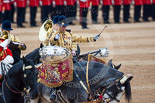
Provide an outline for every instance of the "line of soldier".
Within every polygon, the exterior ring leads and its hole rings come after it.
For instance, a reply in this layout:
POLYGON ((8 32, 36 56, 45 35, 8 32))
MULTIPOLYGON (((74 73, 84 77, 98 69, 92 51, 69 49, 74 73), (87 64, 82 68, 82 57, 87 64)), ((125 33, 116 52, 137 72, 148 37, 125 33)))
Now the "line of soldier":
POLYGON ((26 8, 28 4, 30 8, 30 26, 33 27, 37 26, 36 21, 37 8, 40 6, 41 6, 41 20, 42 24, 49 16, 49 13, 52 20, 55 15, 65 15, 68 19, 69 17, 71 18, 69 22, 71 22, 68 24, 73 24, 73 22, 72 21, 76 19, 77 9, 76 11, 77 5, 78 4, 79 4, 80 10, 79 15, 80 13, 80 23, 83 29, 88 29, 87 24, 87 17, 88 11, 91 7, 91 13, 92 23, 95 24, 99 22, 97 20, 98 16, 98 12, 100 3, 102 6, 102 11, 103 11, 102 15, 104 23, 110 23, 109 19, 110 7, 112 5, 113 5, 114 21, 116 23, 120 23, 120 16, 121 6, 123 6, 123 21, 127 23, 129 22, 130 14, 130 5, 133 4, 134 6, 134 22, 140 22, 141 12, 142 6, 143 8, 143 21, 149 21, 148 18, 148 17, 152 16, 152 19, 154 22, 155 18, 155 0, 0 0, 0 22, 4 21, 5 20, 9 20, 12 22, 14 22, 14 14, 17 7, 17 27, 26 27, 22 24, 27 21, 25 21, 25 18, 26 8))

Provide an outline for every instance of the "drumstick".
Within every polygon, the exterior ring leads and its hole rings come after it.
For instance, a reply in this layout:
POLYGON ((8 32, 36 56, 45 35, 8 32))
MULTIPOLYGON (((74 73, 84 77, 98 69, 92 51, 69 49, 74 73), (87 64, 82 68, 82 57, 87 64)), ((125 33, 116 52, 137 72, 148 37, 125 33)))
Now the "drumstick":
POLYGON ((101 34, 107 26, 106 24, 105 26, 99 34, 100 37, 101 34))

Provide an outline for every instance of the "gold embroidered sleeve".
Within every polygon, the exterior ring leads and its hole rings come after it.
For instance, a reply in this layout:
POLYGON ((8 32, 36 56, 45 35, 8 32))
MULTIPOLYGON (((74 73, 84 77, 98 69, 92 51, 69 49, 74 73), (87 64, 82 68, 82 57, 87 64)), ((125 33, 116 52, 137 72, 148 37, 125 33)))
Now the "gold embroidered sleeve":
POLYGON ((72 34, 72 41, 75 42, 79 42, 83 43, 88 42, 94 42, 94 41, 93 37, 88 37, 78 36, 74 34, 72 34))

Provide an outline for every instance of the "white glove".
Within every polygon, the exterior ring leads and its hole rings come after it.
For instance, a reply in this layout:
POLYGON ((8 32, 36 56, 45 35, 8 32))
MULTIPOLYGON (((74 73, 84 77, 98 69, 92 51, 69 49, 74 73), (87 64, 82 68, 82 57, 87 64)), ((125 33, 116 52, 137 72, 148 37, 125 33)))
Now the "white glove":
POLYGON ((79 0, 82 2, 86 2, 88 0, 79 0))
POLYGON ((79 5, 79 0, 76 1, 77 5, 79 5))
POLYGON ((103 5, 103 0, 100 0, 100 4, 103 5))
POLYGON ((135 4, 134 0, 132 0, 131 4, 134 5, 135 4))
POLYGON ((3 61, 4 64, 12 64, 14 61, 13 57, 9 55, 7 55, 3 61))
POLYGON ((94 40, 98 40, 100 37, 99 33, 98 36, 97 34, 94 38, 94 40))
POLYGON ((55 36, 55 40, 58 40, 60 38, 60 34, 58 34, 55 36))
POLYGON ((67 6, 67 1, 64 1, 64 5, 67 6))
POLYGON ((39 1, 39 5, 42 6, 42 1, 39 1))
POLYGON ((52 1, 54 2, 52 3, 54 8, 56 5, 55 1, 52 1))
POLYGON ((72 50, 72 55, 75 56, 76 56, 76 51, 74 50, 72 50))
POLYGON ((0 46, 4 48, 5 49, 10 42, 10 39, 8 39, 4 40, 1 44, 0 42, 0 46))

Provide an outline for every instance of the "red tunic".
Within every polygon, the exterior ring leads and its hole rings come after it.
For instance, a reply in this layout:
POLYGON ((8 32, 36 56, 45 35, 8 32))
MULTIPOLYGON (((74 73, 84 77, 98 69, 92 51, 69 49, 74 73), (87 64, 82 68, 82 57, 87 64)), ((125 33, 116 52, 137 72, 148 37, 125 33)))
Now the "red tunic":
POLYGON ((136 6, 137 5, 142 5, 143 4, 142 0, 134 0, 136 6))
POLYGON ((87 2, 81 2, 83 1, 79 0, 80 8, 89 8, 90 5, 90 1, 88 0, 85 1, 87 2))
POLYGON ((51 0, 40 0, 42 1, 42 5, 45 6, 50 6, 51 4, 51 0))
POLYGON ((155 0, 153 0, 152 3, 155 3, 155 0))
POLYGON ((15 0, 17 4, 17 7, 21 7, 22 8, 26 7, 26 4, 27 0, 15 0))
POLYGON ((151 0, 143 0, 143 4, 151 4, 151 0))
MULTIPOLYGON (((12 54, 11 50, 7 48, 8 49, 3 50, 3 47, 0 46, 0 61, 4 60, 7 55, 13 56, 12 55, 12 54)), ((5 40, 1 39, 0 38, 0 42, 3 42, 5 40)))
POLYGON ((15 4, 13 3, 16 1, 12 0, 10 2, 11 4, 15 4))
POLYGON ((0 0, 0 12, 4 11, 3 10, 3 4, 2 0, 0 0))
POLYGON ((123 4, 127 5, 131 4, 131 0, 123 0, 123 4))
POLYGON ((122 0, 114 0, 114 5, 121 5, 122 4, 122 0))
POLYGON ((92 6, 98 6, 99 4, 99 0, 89 0, 92 2, 92 6))
POLYGON ((75 5, 75 0, 65 0, 67 1, 67 5, 75 5))
POLYGON ((101 0, 103 1, 103 5, 111 5, 112 3, 112 1, 110 0, 101 0))
POLYGON ((64 0, 52 0, 55 1, 56 5, 60 6, 64 5, 64 0))
POLYGON ((35 7, 39 6, 39 0, 29 0, 29 6, 35 7))
POLYGON ((5 10, 9 10, 7 11, 11 10, 11 5, 10 0, 3 0, 3 5, 5 8, 5 10))

